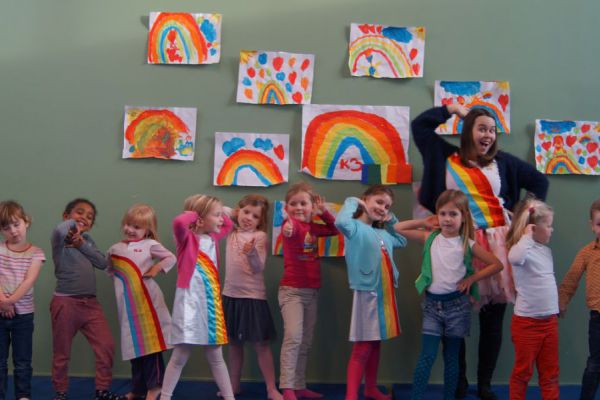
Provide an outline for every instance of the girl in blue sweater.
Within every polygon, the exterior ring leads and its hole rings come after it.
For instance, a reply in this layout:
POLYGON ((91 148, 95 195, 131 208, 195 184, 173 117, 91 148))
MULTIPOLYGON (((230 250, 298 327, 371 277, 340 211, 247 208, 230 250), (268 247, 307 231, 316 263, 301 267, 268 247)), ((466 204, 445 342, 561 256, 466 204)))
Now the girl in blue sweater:
POLYGON ((392 258, 393 247, 405 247, 406 239, 394 231, 393 226, 398 220, 389 212, 393 201, 393 193, 387 186, 376 185, 369 188, 360 199, 353 197, 347 198, 336 218, 335 225, 345 238, 345 253, 350 287, 354 292, 349 340, 354 343, 348 366, 346 399, 353 400, 358 399, 358 389, 365 374, 365 397, 377 400, 388 400, 392 398, 378 390, 376 380, 379 361, 381 340, 391 339, 401 333, 397 310, 394 289, 397 285, 398 272, 392 258))

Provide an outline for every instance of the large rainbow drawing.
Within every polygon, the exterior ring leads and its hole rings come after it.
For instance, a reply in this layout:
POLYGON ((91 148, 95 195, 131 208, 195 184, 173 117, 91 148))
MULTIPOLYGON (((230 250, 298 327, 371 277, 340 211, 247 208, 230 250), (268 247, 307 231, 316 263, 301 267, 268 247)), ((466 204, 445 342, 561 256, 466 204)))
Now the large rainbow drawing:
POLYGON ((364 164, 376 164, 396 167, 388 168, 382 180, 389 183, 411 182, 411 170, 410 165, 406 163, 405 154, 400 135, 394 126, 384 118, 376 114, 353 110, 340 110, 321 114, 312 119, 305 132, 302 162, 302 170, 318 178, 332 179, 338 162, 348 147, 355 146, 359 149, 364 164))
POLYGON ((277 83, 273 81, 269 81, 262 87, 258 95, 258 104, 275 104, 280 105, 288 103, 286 99, 285 93, 277 83))
POLYGON ((582 172, 575 162, 572 161, 570 157, 566 154, 558 154, 560 155, 553 156, 547 163, 545 167, 545 174, 582 174, 582 172))
POLYGON ((169 43, 172 39, 179 50, 180 48, 181 63, 193 64, 202 63, 207 59, 207 44, 193 15, 186 13, 174 13, 162 12, 159 13, 150 30, 148 44, 148 62, 163 64, 177 62, 170 59, 167 50, 169 47, 169 43))
POLYGON ((125 301, 125 308, 129 324, 129 329, 133 344, 133 349, 136 357, 163 351, 167 349, 158 317, 155 309, 152 303, 150 295, 144 283, 139 268, 128 258, 116 255, 110 255, 114 269, 114 277, 122 283, 123 289, 123 298, 125 301))
POLYGON ((216 178, 216 184, 222 186, 234 186, 238 185, 237 181, 239 172, 244 169, 249 169, 256 174, 258 178, 265 186, 269 186, 279 184, 285 182, 285 178, 282 175, 280 170, 273 160, 263 153, 258 151, 242 149, 237 151, 227 158, 223 164, 216 178))
POLYGON ((371 53, 376 53, 383 57, 389 67, 393 72, 395 77, 412 77, 414 74, 411 67, 411 62, 400 45, 395 41, 388 38, 382 35, 372 34, 362 36, 350 43, 349 50, 349 64, 352 72, 355 73, 357 69, 357 64, 361 58, 370 56, 371 53))
POLYGON ((200 274, 204 284, 207 312, 207 326, 208 344, 215 345, 226 344, 228 341, 222 306, 220 289, 219 274, 215 265, 208 255, 201 251, 198 251, 196 269, 200 274))
MULTIPOLYGON (((506 133, 510 133, 510 128, 505 118, 504 113, 497 105, 483 100, 477 96, 475 96, 470 103, 466 105, 469 108, 481 108, 486 110, 491 113, 495 120, 497 125, 497 132, 506 133)), ((459 118, 455 117, 453 123, 452 132, 460 133, 462 129, 463 120, 459 118)))
POLYGON ((130 157, 135 158, 144 158, 151 157, 169 159, 176 155, 177 152, 176 147, 181 133, 189 133, 189 129, 185 123, 175 114, 171 111, 166 109, 160 109, 156 110, 146 110, 140 113, 126 128, 125 135, 127 142, 131 144, 130 157))

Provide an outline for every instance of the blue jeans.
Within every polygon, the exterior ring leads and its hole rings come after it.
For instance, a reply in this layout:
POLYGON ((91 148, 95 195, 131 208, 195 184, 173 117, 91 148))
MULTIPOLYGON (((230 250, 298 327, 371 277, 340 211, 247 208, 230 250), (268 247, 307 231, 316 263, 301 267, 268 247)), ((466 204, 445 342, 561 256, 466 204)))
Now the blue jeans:
POLYGON ((588 333, 589 351, 589 356, 587 360, 587 364, 582 379, 582 388, 580 398, 582 400, 594 400, 600 379, 600 312, 592 310, 590 314, 588 333))
POLYGON ((10 345, 12 344, 13 367, 15 392, 15 398, 31 397, 32 361, 32 339, 34 327, 34 313, 27 314, 18 314, 11 319, 4 318, 0 317, 0 400, 6 400, 8 364, 7 363, 10 345))
POLYGON ((438 295, 427 292, 422 302, 423 318, 423 326, 422 330, 423 334, 435 336, 457 338, 462 338, 469 336, 471 320, 471 306, 468 295, 457 292, 442 295, 438 295))

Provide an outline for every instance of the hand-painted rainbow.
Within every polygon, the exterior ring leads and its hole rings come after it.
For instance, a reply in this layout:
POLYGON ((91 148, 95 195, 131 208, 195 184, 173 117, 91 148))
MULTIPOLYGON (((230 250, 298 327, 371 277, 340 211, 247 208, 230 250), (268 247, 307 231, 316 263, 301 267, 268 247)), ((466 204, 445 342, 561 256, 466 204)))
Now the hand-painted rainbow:
POLYGON ((353 74, 357 72, 357 64, 362 57, 368 57, 372 53, 376 53, 383 57, 396 78, 419 76, 413 72, 410 61, 401 46, 395 41, 380 34, 368 34, 360 37, 350 43, 349 50, 349 65, 353 74))
POLYGON ((381 278, 381 284, 378 289, 378 294, 377 298, 378 306, 378 315, 380 334, 382 340, 389 339, 399 335, 400 331, 396 301, 394 291, 394 280, 393 278, 392 263, 386 250, 382 249, 381 278))
MULTIPOLYGON (((508 125, 503 112, 501 110, 497 105, 479 98, 479 96, 474 96, 470 103, 466 104, 466 107, 471 108, 481 108, 486 110, 490 112, 494 118, 496 122, 497 132, 508 133, 510 132, 510 128, 508 125)), ((453 122, 452 132, 459 133, 462 131, 463 120, 459 118, 454 118, 454 124, 453 122)))
POLYGON ((213 262, 207 254, 199 250, 196 265, 196 269, 201 275, 204 285, 207 304, 208 344, 217 345, 226 344, 228 341, 222 306, 221 299, 219 277, 218 270, 213 262))
POLYGON ((123 289, 123 297, 125 300, 125 306, 129 323, 129 329, 131 336, 136 357, 163 351, 167 349, 158 317, 155 309, 152 303, 150 295, 144 283, 139 269, 134 262, 125 257, 114 255, 110 255, 114 269, 114 277, 122 283, 123 289))
POLYGON ((462 163, 457 153, 448 158, 447 163, 447 169, 450 174, 461 191, 467 196, 469 203, 469 207, 477 228, 488 228, 502 226, 506 224, 503 208, 499 200, 494 194, 491 186, 488 180, 480 169, 475 167, 465 167, 462 163))
POLYGON ((353 110, 341 110, 324 113, 314 118, 307 127, 304 140, 304 147, 302 159, 302 168, 317 178, 332 179, 335 170, 340 158, 349 146, 356 146, 359 150, 365 164, 378 164, 384 166, 396 166, 396 168, 382 168, 382 181, 392 183, 411 182, 411 172, 410 165, 406 163, 404 150, 398 131, 384 118, 372 113, 353 110))
POLYGON ((552 156, 548 161, 543 171, 547 174, 582 174, 582 172, 576 163, 565 153, 552 156))
POLYGON ((288 104, 288 102, 284 90, 274 81, 269 81, 261 88, 258 97, 258 104, 275 104, 279 105, 288 104))
POLYGON ((171 111, 164 109, 157 110, 146 110, 140 113, 127 127, 125 133, 125 138, 132 146, 130 158, 145 158, 152 157, 165 159, 169 159, 176 155, 177 150, 176 146, 181 133, 189 133, 189 129, 185 123, 176 115, 171 111))
POLYGON ((200 31, 199 27, 192 14, 186 13, 176 13, 160 12, 150 30, 148 44, 148 62, 158 64, 178 63, 191 64, 201 64, 207 59, 207 44, 204 37, 200 31), (176 60, 169 52, 169 42, 173 42, 176 48, 183 49, 183 54, 179 52, 176 60))
POLYGON ((271 158, 261 152, 252 150, 240 149, 227 158, 223 164, 216 178, 216 184, 220 186, 237 186, 237 181, 238 173, 243 169, 247 168, 254 172, 259 179, 265 186, 269 186, 279 184, 285 182, 285 178, 282 175, 278 167, 271 158))

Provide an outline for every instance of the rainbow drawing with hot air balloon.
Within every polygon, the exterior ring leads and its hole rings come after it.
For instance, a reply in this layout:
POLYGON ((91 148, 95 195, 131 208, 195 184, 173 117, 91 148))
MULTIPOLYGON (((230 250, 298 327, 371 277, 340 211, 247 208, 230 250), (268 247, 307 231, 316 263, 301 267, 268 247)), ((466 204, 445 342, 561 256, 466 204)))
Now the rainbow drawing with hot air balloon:
POLYGON ((149 64, 205 64, 218 63, 220 59, 221 24, 222 16, 218 14, 202 14, 162 12, 151 12, 150 17, 150 27, 148 39, 148 55, 147 60, 149 64))
POLYGON ((537 170, 546 174, 569 174, 600 175, 600 123, 593 121, 560 121, 537 119, 534 143, 536 166, 537 170))
POLYGON ((219 132, 215 133, 215 150, 214 179, 213 184, 217 186, 270 186, 287 182, 288 178, 289 150, 289 135, 282 134, 232 133, 219 132))
MULTIPOLYGON (((466 106, 468 108, 480 108, 485 109, 495 118, 497 133, 510 133, 510 86, 508 81, 435 81, 435 92, 434 105, 441 106, 456 103, 466 106)), ((462 130, 462 120, 456 116, 453 115, 446 123, 439 126, 437 130, 438 134, 460 134, 462 130)))
POLYGON ((155 158, 190 161, 194 160, 194 151, 196 120, 196 108, 159 108, 126 106, 124 120, 124 142, 122 154, 122 158, 155 158))
POLYGON ((352 23, 350 31, 349 56, 348 65, 353 76, 369 76, 377 78, 400 78, 423 77, 423 70, 425 39, 425 27, 396 27, 380 25, 352 23))
POLYGON ((409 141, 408 130, 409 111, 407 107, 383 106, 364 106, 304 105, 303 110, 303 131, 301 171, 318 178, 334 180, 361 180, 363 165, 381 165, 381 183, 391 184, 398 183, 408 183, 412 182, 411 171, 407 153, 409 141))

